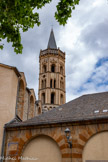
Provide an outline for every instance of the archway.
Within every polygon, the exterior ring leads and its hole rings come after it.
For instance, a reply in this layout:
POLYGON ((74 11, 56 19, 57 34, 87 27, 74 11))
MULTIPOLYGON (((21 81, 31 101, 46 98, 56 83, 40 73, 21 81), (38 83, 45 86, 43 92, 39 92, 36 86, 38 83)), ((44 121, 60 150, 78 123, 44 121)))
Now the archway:
POLYGON ((83 162, 87 162, 89 160, 90 162, 94 162, 96 159, 97 161, 100 160, 98 161, 103 160, 108 160, 108 131, 104 131, 106 132, 102 132, 95 135, 89 139, 85 146, 83 150, 83 162))
POLYGON ((61 162, 62 160, 62 158, 60 150, 58 144, 51 138, 48 136, 42 135, 40 136, 39 136, 30 141, 26 146, 22 154, 22 156, 24 159, 24 160, 22 159, 21 162, 32 162, 34 158, 35 159, 37 159, 34 161, 41 162, 61 162), (30 160, 25 160, 28 158, 30 160))

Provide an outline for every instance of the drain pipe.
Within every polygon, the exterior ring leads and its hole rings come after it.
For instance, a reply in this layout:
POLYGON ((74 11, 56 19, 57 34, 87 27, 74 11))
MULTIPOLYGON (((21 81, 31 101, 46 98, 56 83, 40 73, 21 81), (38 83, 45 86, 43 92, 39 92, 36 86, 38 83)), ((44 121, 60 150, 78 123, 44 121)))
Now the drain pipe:
POLYGON ((4 153, 5 145, 6 133, 6 129, 4 124, 3 137, 2 141, 1 154, 1 158, 0 162, 3 162, 4 160, 4 153))

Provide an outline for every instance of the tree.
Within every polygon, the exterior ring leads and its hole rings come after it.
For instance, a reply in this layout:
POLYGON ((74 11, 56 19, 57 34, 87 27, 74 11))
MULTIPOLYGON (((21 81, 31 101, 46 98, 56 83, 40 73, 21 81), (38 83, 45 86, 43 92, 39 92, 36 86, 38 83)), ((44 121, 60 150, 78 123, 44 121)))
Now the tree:
MULTIPOLYGON (((12 42, 12 47, 14 47, 14 51, 18 54, 19 52, 21 55, 23 47, 21 43, 21 39, 20 30, 22 29, 23 33, 24 32, 28 31, 29 28, 33 28, 36 23, 38 27, 40 25, 39 14, 38 12, 34 12, 34 9, 38 9, 37 10, 41 8, 46 4, 51 2, 53 0, 0 0, 0 49, 4 49, 3 48, 4 45, 1 43, 3 39, 7 38, 7 42, 12 42)), ((66 24, 69 17, 71 17, 72 11, 74 8, 75 10, 75 6, 77 3, 78 5, 80 0, 60 0, 60 1, 56 7, 57 7, 57 10, 55 14, 55 18, 59 23, 60 25, 64 25, 66 24)))

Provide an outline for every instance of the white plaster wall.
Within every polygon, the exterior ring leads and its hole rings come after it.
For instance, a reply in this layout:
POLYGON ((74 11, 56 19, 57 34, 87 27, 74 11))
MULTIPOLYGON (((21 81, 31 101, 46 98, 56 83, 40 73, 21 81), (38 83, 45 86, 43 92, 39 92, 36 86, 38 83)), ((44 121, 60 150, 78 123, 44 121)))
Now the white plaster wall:
POLYGON ((99 133, 95 135, 91 138, 90 139, 86 144, 83 151, 83 162, 86 162, 86 160, 108 160, 108 131, 106 132, 99 133))

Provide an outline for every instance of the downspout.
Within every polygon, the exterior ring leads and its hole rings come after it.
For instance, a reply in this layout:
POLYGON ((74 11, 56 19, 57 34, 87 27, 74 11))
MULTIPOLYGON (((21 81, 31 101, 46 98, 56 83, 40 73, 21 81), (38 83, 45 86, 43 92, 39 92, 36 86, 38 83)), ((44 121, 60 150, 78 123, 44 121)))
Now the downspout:
POLYGON ((4 124, 3 137, 2 141, 1 154, 1 158, 0 162, 3 162, 4 160, 4 151, 5 145, 6 133, 5 125, 4 124))
POLYGON ((29 119, 29 115, 30 105, 30 97, 31 93, 29 89, 30 88, 27 88, 28 92, 28 104, 27 117, 27 121, 29 119))

